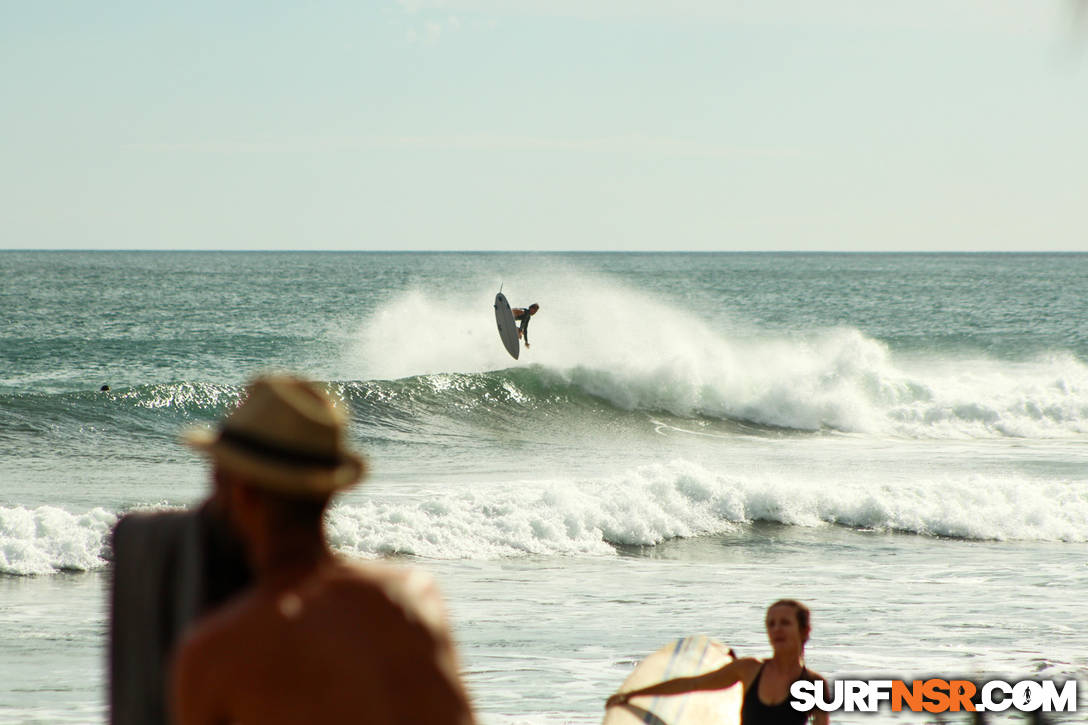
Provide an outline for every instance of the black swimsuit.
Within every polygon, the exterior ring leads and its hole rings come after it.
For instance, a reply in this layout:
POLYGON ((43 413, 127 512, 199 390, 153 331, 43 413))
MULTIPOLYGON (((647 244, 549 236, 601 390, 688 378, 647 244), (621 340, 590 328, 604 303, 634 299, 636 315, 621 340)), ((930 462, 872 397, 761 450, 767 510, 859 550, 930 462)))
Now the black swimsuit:
MULTIPOLYGON (((788 694, 784 700, 776 704, 770 705, 763 703, 758 697, 758 688, 765 663, 760 666, 759 671, 744 696, 741 712, 741 725, 804 725, 811 713, 795 710, 791 704, 792 697, 788 694)), ((806 669, 802 668, 800 675, 796 681, 812 679, 806 669)))

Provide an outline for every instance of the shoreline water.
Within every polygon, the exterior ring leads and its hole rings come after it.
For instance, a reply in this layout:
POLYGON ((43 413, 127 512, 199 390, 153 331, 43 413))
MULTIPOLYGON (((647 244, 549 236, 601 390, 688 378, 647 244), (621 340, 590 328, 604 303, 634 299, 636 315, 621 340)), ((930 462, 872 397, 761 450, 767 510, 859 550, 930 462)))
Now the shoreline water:
MULTIPOLYGON (((918 678, 937 676, 976 680, 1084 679, 1088 672, 1088 633, 1083 629, 1081 593, 1088 587, 1087 546, 1049 543, 965 542, 828 527, 809 529, 758 523, 728 535, 673 540, 653 547, 628 548, 613 559, 560 556, 447 562, 399 556, 396 561, 429 570, 437 579, 449 606, 466 678, 483 723, 599 723, 603 701, 639 659, 675 637, 702 632, 725 641, 743 656, 763 656, 769 650, 760 625, 765 604, 780 595, 803 593, 814 611, 814 631, 808 650, 809 664, 831 678, 918 678)), ((6 660, 0 722, 104 722, 105 599, 110 574, 105 570, 90 573, 0 578, 6 660)), ((872 723, 872 716, 841 714, 835 722, 872 723)), ((1079 722, 1075 716, 1051 716, 1051 723, 1079 722)))

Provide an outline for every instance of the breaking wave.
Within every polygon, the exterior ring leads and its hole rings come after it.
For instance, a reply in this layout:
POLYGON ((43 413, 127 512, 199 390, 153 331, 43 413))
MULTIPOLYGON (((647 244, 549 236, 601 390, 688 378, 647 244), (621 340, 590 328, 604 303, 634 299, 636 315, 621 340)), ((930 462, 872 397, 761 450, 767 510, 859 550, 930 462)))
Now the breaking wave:
MULTIPOLYGON (((963 539, 1074 542, 1088 542, 1088 487, 1082 483, 968 476, 918 481, 909 486, 780 477, 740 477, 714 472, 686 460, 640 467, 608 478, 468 485, 458 490, 408 496, 375 497, 335 506, 328 514, 327 529, 332 546, 349 555, 369 558, 398 555, 445 559, 481 559, 543 555, 611 557, 624 546, 654 546, 670 540, 731 533, 754 522, 772 522, 791 527, 839 526, 861 530, 963 539)), ((109 565, 109 533, 118 515, 100 508, 75 515, 53 506, 35 508, 0 507, 0 573, 14 575, 96 570, 109 565)))

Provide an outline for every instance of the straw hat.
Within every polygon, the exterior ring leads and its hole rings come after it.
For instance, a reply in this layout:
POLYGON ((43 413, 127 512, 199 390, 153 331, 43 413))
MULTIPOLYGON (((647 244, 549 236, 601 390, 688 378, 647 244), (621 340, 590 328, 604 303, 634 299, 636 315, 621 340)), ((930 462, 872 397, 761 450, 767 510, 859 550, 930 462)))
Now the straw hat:
POLYGON ((254 485, 291 494, 326 494, 352 486, 362 478, 366 471, 365 459, 344 446, 345 416, 328 398, 311 383, 291 375, 271 375, 257 378, 248 386, 245 399, 222 423, 219 430, 194 430, 182 435, 187 444, 210 457, 218 466, 250 477, 254 485))

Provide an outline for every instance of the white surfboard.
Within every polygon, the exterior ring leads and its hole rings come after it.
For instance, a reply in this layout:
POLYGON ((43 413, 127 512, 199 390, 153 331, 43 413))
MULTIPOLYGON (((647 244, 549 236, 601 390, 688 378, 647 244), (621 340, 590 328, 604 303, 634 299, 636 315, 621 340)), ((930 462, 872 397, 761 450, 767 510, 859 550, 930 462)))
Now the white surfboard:
MULTIPOLYGON (((739 725, 743 693, 743 686, 738 683, 724 690, 700 691, 677 695, 658 696, 650 695, 632 697, 628 703, 607 708, 602 725, 739 725)), ((704 674, 718 669, 732 661, 728 647, 708 637, 699 635, 679 639, 648 656, 640 662, 622 684, 618 692, 630 691, 675 678, 704 674)))
POLYGON ((497 327, 503 344, 508 352, 515 359, 519 359, 520 345, 516 325, 510 305, 503 294, 499 292, 496 296, 494 305, 497 327))

